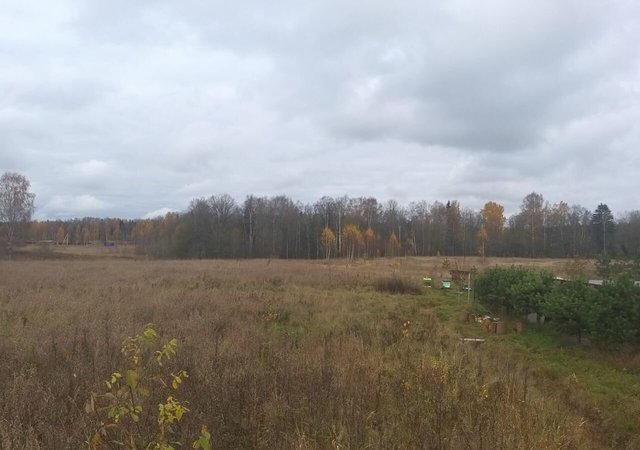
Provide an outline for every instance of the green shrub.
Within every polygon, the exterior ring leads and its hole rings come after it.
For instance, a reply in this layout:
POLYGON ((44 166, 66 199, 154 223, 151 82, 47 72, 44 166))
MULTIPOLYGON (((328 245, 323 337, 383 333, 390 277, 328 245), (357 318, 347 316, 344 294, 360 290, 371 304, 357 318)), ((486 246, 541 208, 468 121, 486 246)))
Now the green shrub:
POLYGON ((549 272, 543 271, 539 272, 520 267, 513 266, 508 268, 502 268, 496 267, 488 270, 478 277, 475 283, 476 293, 480 301, 487 306, 496 310, 522 315, 534 312, 542 313, 542 304, 546 295, 551 291, 553 284, 553 276, 549 272))
POLYGON ((615 280, 629 278, 640 279, 640 259, 617 259, 615 260, 605 255, 599 255, 596 260, 595 263, 597 274, 605 280, 615 280))
POLYGON ((638 327, 640 323, 640 288, 634 285, 631 279, 620 279, 614 282, 609 282, 601 286, 590 286, 580 280, 557 285, 545 298, 543 308, 544 312, 559 330, 578 336, 579 340, 586 334, 594 344, 603 345, 621 344, 627 342, 638 342, 640 338, 638 327))
POLYGON ((621 278, 614 282, 606 283, 602 287, 594 288, 596 292, 590 328, 590 332, 594 342, 604 344, 618 344, 629 342, 638 341, 640 337, 638 328, 640 324, 640 288, 634 285, 633 281, 628 278, 621 278))
POLYGON ((556 285, 544 300, 543 311, 544 313, 560 331, 573 335, 577 335, 579 342, 583 335, 591 330, 594 315, 597 315, 595 298, 597 293, 594 288, 581 281, 570 281, 572 282, 563 283, 556 285))
MULTIPOLYGON (((121 352, 127 360, 126 367, 119 371, 113 372, 105 383, 107 391, 103 393, 92 393, 85 407, 86 411, 97 423, 95 431, 87 441, 88 447, 93 450, 108 448, 168 450, 175 450, 174 445, 180 445, 175 439, 176 427, 189 411, 185 403, 176 398, 176 392, 188 376, 187 372, 183 370, 170 371, 168 364, 175 355, 178 344, 177 339, 171 339, 164 345, 160 345, 156 342, 157 334, 151 325, 147 325, 142 334, 128 338, 122 343, 121 352)), ((199 438, 193 442, 193 449, 211 450, 210 435, 207 428, 203 425, 199 438)))

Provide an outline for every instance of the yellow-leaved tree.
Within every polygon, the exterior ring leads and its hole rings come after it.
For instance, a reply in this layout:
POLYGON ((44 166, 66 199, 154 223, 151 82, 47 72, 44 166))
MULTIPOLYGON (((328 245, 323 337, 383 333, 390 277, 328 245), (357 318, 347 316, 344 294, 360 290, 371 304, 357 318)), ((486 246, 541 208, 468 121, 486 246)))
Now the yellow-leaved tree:
POLYGON ((365 246, 365 252, 368 258, 375 255, 375 247, 376 235, 374 231, 371 227, 368 227, 363 234, 365 246))
POLYGON ((400 249, 400 245, 398 240, 395 234, 396 233, 392 231, 391 235, 390 235, 387 243, 388 251, 389 256, 393 257, 398 255, 400 249))
POLYGON ((356 225, 352 224, 347 224, 344 228, 342 233, 344 245, 346 249, 346 255, 348 261, 352 261, 357 255, 362 247, 364 243, 364 239, 363 234, 356 225))
POLYGON ((504 207, 496 202, 490 201, 486 203, 481 211, 482 219, 482 227, 483 231, 482 236, 478 232, 478 238, 481 240, 482 254, 483 258, 488 246, 494 255, 498 247, 498 243, 503 232, 506 219, 504 215, 504 207), (493 244, 486 245, 491 242, 493 244))
POLYGON ((326 259, 330 259, 332 250, 335 249, 336 243, 336 238, 334 233, 329 227, 325 227, 321 233, 320 242, 325 252, 326 259))
POLYGON ((63 244, 64 239, 66 234, 64 228, 61 226, 59 226, 56 232, 55 239, 56 239, 56 243, 60 245, 63 244))

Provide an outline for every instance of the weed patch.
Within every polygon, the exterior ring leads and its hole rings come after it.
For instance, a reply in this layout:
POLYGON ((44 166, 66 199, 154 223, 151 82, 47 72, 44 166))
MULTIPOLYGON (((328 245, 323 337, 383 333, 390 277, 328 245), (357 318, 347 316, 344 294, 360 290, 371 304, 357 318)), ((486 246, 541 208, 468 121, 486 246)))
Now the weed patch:
POLYGON ((386 292, 394 294, 421 294, 423 289, 418 282, 412 279, 405 278, 396 274, 379 278, 375 281, 375 289, 380 292, 386 292))

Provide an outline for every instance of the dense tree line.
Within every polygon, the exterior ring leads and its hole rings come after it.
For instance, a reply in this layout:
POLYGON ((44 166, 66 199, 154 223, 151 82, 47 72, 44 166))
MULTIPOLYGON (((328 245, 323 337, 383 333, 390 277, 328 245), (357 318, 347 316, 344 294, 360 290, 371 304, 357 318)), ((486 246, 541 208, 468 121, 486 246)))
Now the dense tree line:
POLYGON ((549 204, 542 195, 534 192, 524 198, 519 212, 509 217, 505 217, 503 205, 489 200, 480 211, 463 208, 458 201, 432 202, 421 201, 403 205, 393 200, 382 203, 371 197, 323 197, 311 205, 296 202, 286 196, 261 197, 250 195, 241 203, 225 194, 192 200, 186 211, 152 219, 129 220, 88 218, 65 221, 31 222, 27 238, 33 241, 48 240, 73 244, 83 244, 107 242, 135 244, 152 256, 190 258, 303 258, 400 256, 466 256, 567 257, 606 254, 613 256, 636 257, 640 255, 640 211, 633 211, 614 221, 612 213, 605 203, 597 206, 593 212, 579 205, 570 205, 564 202, 549 204))
POLYGON ((26 226, 27 241, 32 242, 52 241, 61 244, 65 243, 86 245, 90 244, 110 242, 132 242, 134 229, 141 220, 125 220, 114 218, 100 218, 86 217, 81 219, 38 221, 33 221, 26 226))

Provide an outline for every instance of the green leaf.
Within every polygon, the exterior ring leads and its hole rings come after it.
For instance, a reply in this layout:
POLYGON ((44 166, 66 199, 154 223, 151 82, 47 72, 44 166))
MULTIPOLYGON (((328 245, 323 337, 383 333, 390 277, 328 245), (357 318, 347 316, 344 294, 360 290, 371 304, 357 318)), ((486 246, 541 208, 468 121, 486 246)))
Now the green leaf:
POLYGON ((146 328, 143 333, 144 338, 148 341, 155 339, 155 338, 157 335, 151 324, 148 324, 146 328))
POLYGON ((130 388, 135 390, 138 385, 139 379, 139 375, 137 371, 136 370, 128 369, 126 375, 126 380, 127 384, 130 388))
POLYGON ((211 444, 211 436, 206 426, 203 424, 201 431, 200 436, 197 440, 193 442, 192 447, 195 449, 210 450, 212 449, 211 444))

